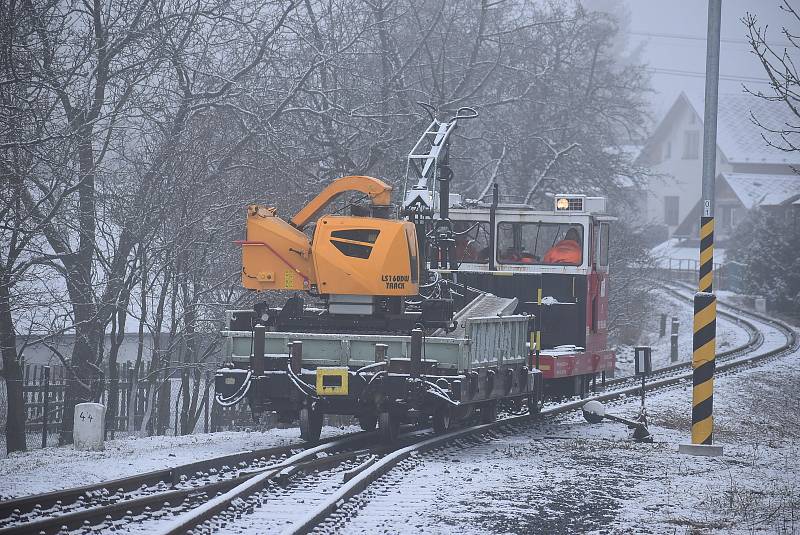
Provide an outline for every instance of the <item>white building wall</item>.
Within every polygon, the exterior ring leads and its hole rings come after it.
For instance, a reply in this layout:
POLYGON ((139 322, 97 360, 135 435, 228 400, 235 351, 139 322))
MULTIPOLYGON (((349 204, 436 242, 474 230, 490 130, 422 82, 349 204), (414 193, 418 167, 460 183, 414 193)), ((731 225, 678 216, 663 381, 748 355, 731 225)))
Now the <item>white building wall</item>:
MULTIPOLYGON (((679 199, 677 223, 668 225, 669 235, 671 236, 679 224, 688 214, 700 199, 701 193, 702 161, 702 138, 703 134, 701 121, 687 105, 680 109, 662 140, 652 146, 650 166, 654 175, 649 182, 647 208, 647 220, 652 224, 665 225, 665 197, 676 195, 679 199), (685 156, 685 135, 689 131, 697 132, 696 139, 697 144, 694 152, 695 158, 685 156)), ((716 173, 732 171, 732 166, 723 160, 719 151, 717 151, 716 173)))

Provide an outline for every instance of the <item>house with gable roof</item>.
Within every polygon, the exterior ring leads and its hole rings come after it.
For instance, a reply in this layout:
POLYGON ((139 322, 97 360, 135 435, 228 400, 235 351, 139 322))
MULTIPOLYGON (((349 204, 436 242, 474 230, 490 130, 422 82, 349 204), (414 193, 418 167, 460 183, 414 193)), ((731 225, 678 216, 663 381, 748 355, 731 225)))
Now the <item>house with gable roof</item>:
MULTIPOLYGON (((789 120, 790 112, 784 103, 768 101, 745 93, 719 95, 716 169, 718 184, 715 212, 717 235, 723 235, 729 232, 750 208, 768 203, 794 203, 793 193, 800 193, 800 178, 793 169, 800 168, 800 153, 784 151, 769 145, 764 136, 777 144, 777 138, 773 139, 752 121, 752 115, 767 127, 779 127, 789 120)), ((666 237, 697 238, 697 225, 690 220, 694 214, 699 223, 699 204, 701 193, 703 121, 703 95, 682 92, 659 123, 637 157, 637 163, 650 168, 654 175, 650 179, 644 211, 646 222, 662 227, 666 237)))
MULTIPOLYGON (((715 240, 722 246, 732 236, 736 226, 747 211, 757 207, 784 218, 798 220, 800 216, 800 176, 791 174, 783 175, 773 175, 749 173, 719 173, 716 178, 715 240)), ((701 201, 698 201, 674 232, 673 238, 678 239, 693 240, 698 236, 701 211, 701 201)))

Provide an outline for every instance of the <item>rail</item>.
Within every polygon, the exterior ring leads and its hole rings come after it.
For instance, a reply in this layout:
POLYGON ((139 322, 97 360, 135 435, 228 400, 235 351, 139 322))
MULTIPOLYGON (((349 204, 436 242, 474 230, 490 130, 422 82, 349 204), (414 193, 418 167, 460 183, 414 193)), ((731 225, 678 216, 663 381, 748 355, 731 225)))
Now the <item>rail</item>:
MULTIPOLYGON (((519 415, 434 436, 425 432, 406 434, 405 442, 383 451, 373 449, 362 451, 353 448, 372 443, 374 435, 365 433, 330 440, 321 445, 296 451, 297 445, 227 456, 96 485, 62 491, 0 503, 0 515, 22 515, 22 507, 27 511, 40 510, 59 500, 71 499, 117 488, 132 489, 139 485, 162 482, 162 488, 151 496, 130 497, 113 503, 38 521, 43 523, 29 523, 3 527, 0 533, 55 532, 63 525, 78 527, 88 524, 106 524, 112 519, 124 515, 123 524, 133 511, 142 511, 149 507, 157 511, 164 507, 165 499, 174 503, 184 499, 189 505, 172 519, 161 519, 155 530, 165 533, 182 533, 201 525, 210 526, 209 521, 219 515, 231 523, 246 512, 238 510, 249 506, 246 498, 254 492, 261 492, 267 484, 307 470, 319 470, 346 462, 359 463, 347 470, 340 486, 311 507, 286 529, 286 533, 308 533, 332 516, 354 497, 405 459, 433 450, 442 445, 471 437, 476 440, 489 440, 499 432, 517 432, 520 426, 536 426, 542 418, 550 418, 576 410, 589 400, 609 401, 640 393, 639 383, 626 385, 624 378, 607 383, 609 390, 586 399, 576 400, 543 409, 539 415, 519 415), (175 489, 173 482, 196 472, 209 472, 213 466, 246 462, 267 455, 285 455, 282 459, 244 471, 230 471, 230 477, 201 484, 190 490, 190 485, 175 489), (200 491, 210 498, 195 504, 191 501, 200 491)), ((756 313, 728 306, 722 314, 734 314, 750 331, 748 343, 719 355, 717 373, 724 373, 795 350, 799 347, 797 333, 782 321, 756 313), (771 326, 783 334, 786 342, 762 350, 764 337, 757 333, 767 328, 758 322, 771 326)), ((691 379, 692 375, 689 362, 660 369, 664 375, 646 384, 646 390, 667 388, 691 379)), ((673 288, 683 299, 691 298, 673 288)))

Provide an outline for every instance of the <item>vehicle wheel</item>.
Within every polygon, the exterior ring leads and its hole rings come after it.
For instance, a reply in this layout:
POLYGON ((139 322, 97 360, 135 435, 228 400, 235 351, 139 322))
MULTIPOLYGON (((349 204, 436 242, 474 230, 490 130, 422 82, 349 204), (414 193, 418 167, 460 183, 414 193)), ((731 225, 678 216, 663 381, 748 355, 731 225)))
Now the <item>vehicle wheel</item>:
POLYGON ((450 429, 451 423, 451 413, 448 407, 444 407, 434 412, 432 420, 433 428, 436 433, 443 433, 450 429))
POLYGON ((586 398, 588 394, 590 386, 590 375, 580 375, 575 377, 576 390, 576 394, 582 399, 586 398))
POLYGON ((358 416, 358 420, 359 424, 363 431, 370 432, 375 431, 377 424, 378 419, 377 415, 371 414, 367 414, 358 416))
POLYGON ((379 413, 378 420, 378 427, 380 436, 383 441, 389 443, 396 441, 397 437, 398 437, 400 424, 399 418, 396 414, 386 411, 379 413))
POLYGON ((535 395, 529 395, 527 399, 528 408, 530 416, 535 416, 539 414, 541 410, 541 403, 535 395))
POLYGON ((496 401, 489 401, 482 405, 480 409, 480 423, 485 424, 495 422, 497 418, 498 406, 496 401))
POLYGON ((312 409, 307 407, 305 407, 300 410, 300 435, 303 440, 313 443, 318 442, 320 438, 323 419, 323 415, 321 411, 312 409))

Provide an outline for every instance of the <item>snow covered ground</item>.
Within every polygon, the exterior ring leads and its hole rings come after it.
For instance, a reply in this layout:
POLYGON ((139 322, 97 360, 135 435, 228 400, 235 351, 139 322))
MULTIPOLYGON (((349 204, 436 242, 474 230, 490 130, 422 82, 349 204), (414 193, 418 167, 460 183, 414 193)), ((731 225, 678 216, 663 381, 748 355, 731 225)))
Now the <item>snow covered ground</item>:
MULTIPOLYGON (((654 313, 645 327, 644 333, 639 341, 639 345, 648 345, 652 347, 653 368, 657 368, 670 365, 671 325, 672 317, 677 317, 679 322, 678 339, 678 362, 684 362, 691 361, 692 355, 693 308, 691 301, 680 299, 665 291, 658 291, 658 299, 654 307, 654 313), (662 313, 667 314, 667 329, 664 337, 659 337, 659 329, 660 317, 662 313)), ((719 314, 717 324, 717 351, 726 351, 744 344, 748 341, 747 333, 737 326, 735 322, 719 314)), ((631 375, 634 371, 633 346, 616 346, 617 364, 617 376, 631 375)))
MULTIPOLYGON (((484 445, 463 450, 452 448, 423 457, 423 463, 409 472, 393 472, 366 494, 370 501, 341 531, 345 533, 458 533, 467 534, 522 533, 798 533, 800 527, 800 391, 800 352, 757 368, 717 378, 715 401, 715 442, 724 446, 723 458, 685 456, 677 453, 678 444, 688 442, 691 417, 691 384, 649 396, 650 429, 657 441, 651 445, 631 442, 627 428, 616 423, 587 424, 578 412, 516 436, 500 438, 484 445)), ((630 399, 607 405, 608 413, 635 418, 639 399, 630 399)))
MULTIPOLYGON (((737 533, 767 532, 794 533, 800 529, 800 386, 800 352, 747 371, 718 377, 715 400, 716 442, 725 446, 723 458, 696 458, 677 454, 677 444, 689 441, 691 384, 648 396, 649 426, 657 441, 653 444, 633 444, 625 427, 611 423, 588 425, 578 413, 552 420, 519 435, 500 438, 480 446, 463 449, 457 446, 424 456, 418 466, 410 471, 394 470, 365 492, 369 502, 341 531, 345 533, 563 533, 586 532, 619 533, 737 533)), ((91 483, 249 449, 300 443, 298 429, 276 429, 265 432, 228 432, 177 437, 123 438, 107 442, 104 452, 77 452, 70 448, 50 448, 18 454, 0 460, 1 499, 91 483)), ((690 355, 691 308, 687 302, 665 296, 661 307, 680 318, 684 358, 690 355)), ((638 407, 638 398, 608 404, 610 413, 634 418, 638 407)), ((747 339, 728 322, 727 345, 739 345, 747 339)), ((325 427, 323 437, 358 430, 354 427, 325 427)), ((654 335, 652 345, 668 347, 654 335)))
MULTIPOLYGON (((158 436, 142 438, 125 438, 107 441, 103 452, 79 452, 70 447, 52 447, 13 454, 8 458, 0 459, 0 499, 50 491, 104 481, 242 451, 294 444, 302 445, 297 428, 275 429, 264 432, 225 432, 179 436, 158 436)), ((323 437, 359 431, 357 427, 326 427, 322 431, 323 437)))

